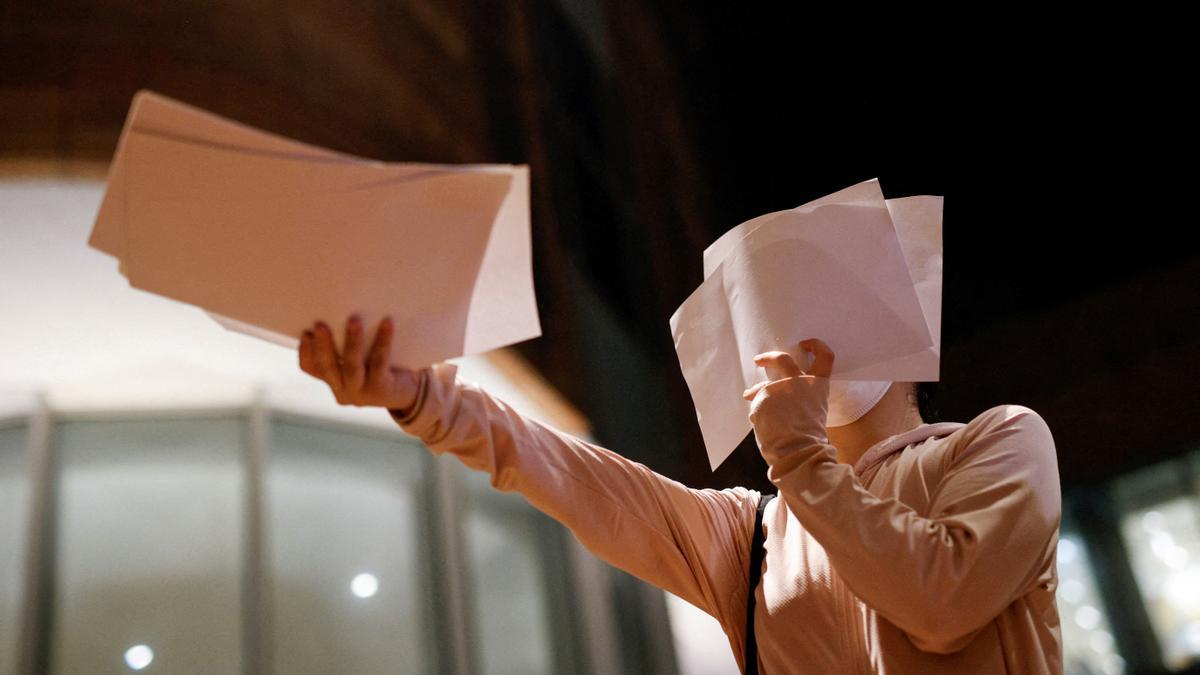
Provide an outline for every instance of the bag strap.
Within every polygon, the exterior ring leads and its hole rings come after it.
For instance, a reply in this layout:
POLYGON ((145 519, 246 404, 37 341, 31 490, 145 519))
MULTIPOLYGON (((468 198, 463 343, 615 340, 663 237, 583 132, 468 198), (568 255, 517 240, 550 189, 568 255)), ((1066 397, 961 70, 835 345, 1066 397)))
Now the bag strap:
POLYGON ((761 496, 758 504, 754 532, 750 552, 750 561, 748 581, 748 597, 746 619, 746 633, 744 658, 746 675, 758 675, 758 654, 756 638, 754 628, 754 616, 756 604, 755 592, 760 582, 763 560, 765 555, 764 540, 764 534, 762 525, 766 506, 776 495, 770 494, 761 496))

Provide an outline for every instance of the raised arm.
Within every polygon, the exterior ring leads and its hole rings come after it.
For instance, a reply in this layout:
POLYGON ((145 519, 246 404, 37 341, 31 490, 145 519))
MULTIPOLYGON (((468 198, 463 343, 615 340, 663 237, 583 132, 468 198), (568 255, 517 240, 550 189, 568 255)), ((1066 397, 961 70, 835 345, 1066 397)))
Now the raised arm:
POLYGON ((1061 506, 1053 440, 1043 420, 1028 408, 1013 405, 993 408, 961 431, 965 436, 932 495, 927 516, 893 499, 880 499, 866 489, 848 465, 838 463, 824 429, 829 379, 803 374, 772 382, 756 392, 751 415, 760 449, 769 466, 769 479, 777 486, 788 507, 826 551, 834 568, 858 597, 908 634, 918 648, 945 654, 962 648, 1006 607, 1035 586, 1058 531, 1061 506))
POLYGON ((746 490, 694 490, 608 450, 526 418, 473 383, 459 379, 454 365, 440 364, 406 376, 412 380, 393 396, 379 392, 389 389, 385 381, 372 393, 362 393, 373 381, 386 380, 383 369, 402 377, 386 360, 392 330, 385 322, 364 361, 361 332, 351 321, 341 366, 327 329, 320 326, 301 342, 301 368, 328 382, 342 404, 379 405, 389 408, 402 427, 422 440, 435 454, 450 453, 470 468, 486 472, 497 490, 520 492, 530 503, 568 527, 589 550, 608 562, 648 582, 677 595, 717 618, 729 633, 743 620, 749 547, 758 495, 746 490), (356 393, 347 383, 364 383, 356 393), (368 372, 354 374, 356 362, 368 372))
POLYGON ((946 654, 962 648, 1011 603, 1047 579, 1041 578, 1051 559, 1060 521, 1061 505, 1055 449, 1048 427, 1034 411, 1020 406, 998 406, 966 426, 931 495, 929 513, 921 514, 897 500, 878 498, 862 485, 851 467, 836 460, 836 449, 829 444, 825 428, 833 353, 822 341, 803 340, 799 347, 815 356, 808 373, 786 352, 768 352, 755 358, 777 378, 748 389, 745 396, 752 400, 751 418, 761 453, 769 465, 768 477, 779 489, 786 505, 827 553, 832 565, 853 592, 906 633, 919 649, 946 654))
POLYGON ((436 453, 451 453, 470 468, 488 473, 494 488, 521 493, 532 505, 567 526, 587 548, 608 562, 644 580, 677 595, 726 622, 733 588, 744 587, 756 496, 745 490, 693 490, 604 448, 582 440, 525 417, 475 384, 457 378, 455 366, 443 364, 426 370, 424 401, 400 423, 436 453))

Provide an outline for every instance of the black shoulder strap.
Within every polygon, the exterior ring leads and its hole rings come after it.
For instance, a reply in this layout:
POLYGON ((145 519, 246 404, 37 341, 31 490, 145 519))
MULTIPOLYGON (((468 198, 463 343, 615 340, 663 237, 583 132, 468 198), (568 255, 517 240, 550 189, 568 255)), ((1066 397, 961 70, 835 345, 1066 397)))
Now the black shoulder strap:
POLYGON ((760 581, 765 550, 764 546, 763 519, 766 506, 776 495, 761 495, 758 505, 754 531, 750 552, 750 561, 748 581, 748 597, 746 619, 746 632, 744 662, 746 675, 758 675, 758 654, 756 638, 754 628, 754 616, 756 603, 755 594, 760 581))

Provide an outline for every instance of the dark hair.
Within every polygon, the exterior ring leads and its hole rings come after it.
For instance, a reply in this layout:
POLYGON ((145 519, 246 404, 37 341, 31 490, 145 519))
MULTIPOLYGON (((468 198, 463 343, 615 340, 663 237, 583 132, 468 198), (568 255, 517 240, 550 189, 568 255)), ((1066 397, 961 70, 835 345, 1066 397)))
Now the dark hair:
POLYGON ((923 422, 929 424, 936 423, 941 421, 940 411, 936 401, 938 389, 938 382, 916 382, 916 389, 918 409, 923 422))

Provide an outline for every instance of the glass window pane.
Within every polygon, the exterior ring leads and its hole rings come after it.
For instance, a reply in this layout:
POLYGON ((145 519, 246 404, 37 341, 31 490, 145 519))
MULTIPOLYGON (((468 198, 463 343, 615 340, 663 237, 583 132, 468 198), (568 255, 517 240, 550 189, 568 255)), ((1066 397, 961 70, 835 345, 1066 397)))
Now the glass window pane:
POLYGON ((27 445, 29 436, 26 427, 0 428, 0 675, 15 674, 21 612, 23 569, 28 522, 30 493, 27 445))
POLYGON ((1061 621, 1064 657, 1064 668, 1066 675, 1120 675, 1125 672, 1125 661, 1117 654, 1114 636, 1082 540, 1072 532, 1064 530, 1060 537, 1057 555, 1059 582, 1057 601, 1061 621))
POLYGON ((235 672, 241 669, 240 628, 240 585, 243 497, 242 441, 245 423, 237 419, 180 419, 63 423, 53 430, 59 470, 56 546, 56 590, 51 655, 53 671, 67 673, 119 672, 140 664, 152 663, 160 672, 235 672))
POLYGON ((719 622, 711 615, 673 594, 663 591, 666 600, 677 661, 681 675, 738 675, 739 671, 735 655, 719 622))
POLYGON ((1200 658, 1200 521, 1197 517, 1198 502, 1190 480, 1187 461, 1170 461, 1151 466, 1119 479, 1115 485, 1114 493, 1121 517, 1121 532, 1139 590, 1161 649, 1164 663, 1172 669, 1182 668, 1200 658))
POLYGON ((1182 496, 1151 506, 1123 513, 1121 528, 1141 594, 1163 651, 1164 662, 1173 669, 1183 667, 1200 656, 1200 541, 1195 499, 1182 496))
POLYGON ((427 451, 401 438, 386 439, 278 421, 272 425, 271 454, 267 477, 267 526, 271 568, 275 668, 280 673, 410 673, 430 671, 432 645, 427 559, 422 486, 426 481, 427 451))
MULTIPOLYGON (((491 487, 487 474, 462 469, 469 494, 465 516, 464 531, 469 562, 471 596, 474 607, 475 635, 478 639, 477 655, 480 672, 492 675, 530 675, 553 672, 553 658, 549 620, 549 605, 544 575, 551 571, 544 569, 538 521, 545 518, 519 496, 497 492, 491 487)), ((553 572, 563 574, 565 569, 553 572)))

